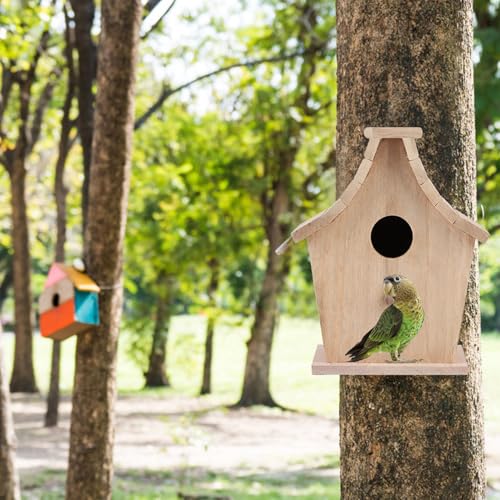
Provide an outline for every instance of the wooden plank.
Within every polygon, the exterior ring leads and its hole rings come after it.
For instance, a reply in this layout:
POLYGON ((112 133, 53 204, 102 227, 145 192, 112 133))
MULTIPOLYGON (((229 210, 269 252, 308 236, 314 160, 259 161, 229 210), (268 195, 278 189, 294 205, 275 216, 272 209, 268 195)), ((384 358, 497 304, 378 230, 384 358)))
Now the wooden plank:
POLYGON ((325 352, 323 345, 318 345, 312 363, 312 375, 347 375, 392 376, 425 375, 468 375, 468 368, 463 349, 461 345, 457 345, 454 359, 451 363, 397 362, 399 363, 387 362, 371 362, 367 359, 360 362, 341 362, 331 363, 327 362, 325 352))
POLYGON ((458 217, 454 223, 454 227, 468 234, 482 243, 486 242, 490 236, 487 230, 485 230, 482 226, 460 213, 458 217))
POLYGON ((362 184, 358 183, 355 178, 354 178, 347 187, 342 194, 341 193, 340 200, 346 205, 344 206, 348 206, 358 191, 362 184))
POLYGON ((286 252, 293 242, 292 237, 293 236, 289 236, 275 251, 275 253, 278 255, 282 255, 286 252))
POLYGON ((422 137, 423 133, 421 127, 368 127, 364 129, 364 136, 369 139, 374 138, 412 138, 417 139, 422 137))
POLYGON ((418 158, 419 157, 418 150, 417 148, 415 139, 411 138, 402 138, 408 160, 414 160, 418 158))
POLYGON ((326 225, 331 222, 346 208, 346 205, 340 198, 329 208, 318 214, 312 218, 300 224, 297 228, 293 230, 291 235, 294 242, 299 242, 307 238, 326 225))
POLYGON ((359 184, 363 184, 372 166, 372 161, 365 158, 364 158, 361 163, 355 175, 354 180, 359 184))
POLYGON ((438 203, 440 199, 442 199, 441 195, 430 180, 431 179, 427 179, 426 182, 422 183, 420 186, 422 190, 431 204, 434 206, 438 203))
POLYGON ((419 157, 415 159, 409 161, 412 170, 419 185, 421 185, 425 183, 428 179, 425 169, 419 157))
POLYGON ((454 223, 458 218, 460 213, 449 204, 445 199, 441 197, 441 198, 438 202, 435 207, 446 219, 450 224, 454 224, 454 223))
POLYGON ((374 158, 378 148, 381 139, 377 138, 370 138, 368 142, 367 146, 364 153, 364 158, 370 160, 371 162, 374 158))

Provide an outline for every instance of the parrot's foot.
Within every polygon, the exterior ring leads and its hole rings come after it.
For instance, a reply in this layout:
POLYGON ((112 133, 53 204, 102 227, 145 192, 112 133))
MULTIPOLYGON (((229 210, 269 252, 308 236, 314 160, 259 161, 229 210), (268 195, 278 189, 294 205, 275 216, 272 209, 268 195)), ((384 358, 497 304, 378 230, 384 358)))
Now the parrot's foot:
POLYGON ((422 359, 406 360, 402 360, 398 359, 396 360, 387 360, 384 362, 389 363, 411 363, 417 363, 425 361, 422 359))

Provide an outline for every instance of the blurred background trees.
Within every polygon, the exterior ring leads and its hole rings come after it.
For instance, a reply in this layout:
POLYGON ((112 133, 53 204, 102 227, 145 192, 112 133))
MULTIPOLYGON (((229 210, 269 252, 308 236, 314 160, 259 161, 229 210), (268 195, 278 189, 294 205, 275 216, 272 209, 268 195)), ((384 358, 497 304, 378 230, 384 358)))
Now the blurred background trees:
MULTIPOLYGON (((275 404, 269 382, 273 334, 280 315, 315 316, 315 305, 306 250, 303 245, 279 260, 272 251, 298 222, 328 206, 334 198, 336 102, 335 61, 335 9, 331 1, 260 0, 227 2, 200 0, 184 5, 173 2, 146 2, 142 24, 135 130, 125 263, 124 341, 132 358, 143 369, 145 386, 169 385, 169 323, 179 313, 198 314, 206 320, 202 351, 192 357, 204 365, 200 393, 210 393, 214 332, 218 323, 249 324, 250 333, 240 405, 275 404)), ((35 318, 33 302, 38 297, 50 262, 62 258, 60 232, 65 218, 65 260, 81 257, 91 151, 100 5, 88 0, 81 2, 5 2, 0 9, 0 60, 1 64, 0 137, 0 192, 13 203, 0 206, 0 307, 6 330, 16 329, 16 359, 12 381, 12 390, 37 390, 32 369, 31 338, 35 318), (53 196, 57 184, 59 202, 53 196)), ((476 126, 478 165, 478 215, 494 236, 481 250, 482 318, 484 330, 500 329, 500 265, 499 261, 500 207, 499 99, 500 15, 497 2, 474 1, 475 17, 476 126)))

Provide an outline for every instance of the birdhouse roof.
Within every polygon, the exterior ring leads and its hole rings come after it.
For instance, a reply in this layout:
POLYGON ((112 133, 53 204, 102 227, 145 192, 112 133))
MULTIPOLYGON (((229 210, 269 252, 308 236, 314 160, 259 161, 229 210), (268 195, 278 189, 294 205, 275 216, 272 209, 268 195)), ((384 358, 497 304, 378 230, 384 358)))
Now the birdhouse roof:
POLYGON ((374 158, 381 140, 386 139, 402 139, 409 164, 420 188, 433 206, 455 229, 466 233, 481 242, 487 241, 489 233, 481 226, 454 208, 441 196, 428 177, 418 154, 415 140, 422 137, 422 129, 417 127, 369 127, 364 129, 364 134, 369 140, 361 163, 353 179, 336 202, 332 206, 301 224, 293 230, 290 237, 275 252, 279 254, 284 253, 291 243, 302 241, 332 222, 345 210, 349 207, 350 203, 365 181, 372 167, 374 158))
POLYGON ((44 288, 47 288, 59 281, 66 278, 70 280, 75 288, 80 291, 93 292, 98 293, 100 290, 99 286, 86 274, 75 269, 74 267, 65 265, 65 264, 56 262, 52 265, 45 283, 44 288))

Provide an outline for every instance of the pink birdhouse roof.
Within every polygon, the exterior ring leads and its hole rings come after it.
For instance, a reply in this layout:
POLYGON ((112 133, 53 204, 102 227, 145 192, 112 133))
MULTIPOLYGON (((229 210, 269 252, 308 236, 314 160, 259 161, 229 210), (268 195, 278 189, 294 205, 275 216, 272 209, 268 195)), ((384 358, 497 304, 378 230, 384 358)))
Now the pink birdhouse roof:
POLYGON ((100 289, 99 286, 87 275, 75 269, 74 267, 65 265, 65 264, 56 262, 52 264, 44 286, 46 288, 63 279, 69 279, 77 290, 82 291, 99 293, 100 289))

